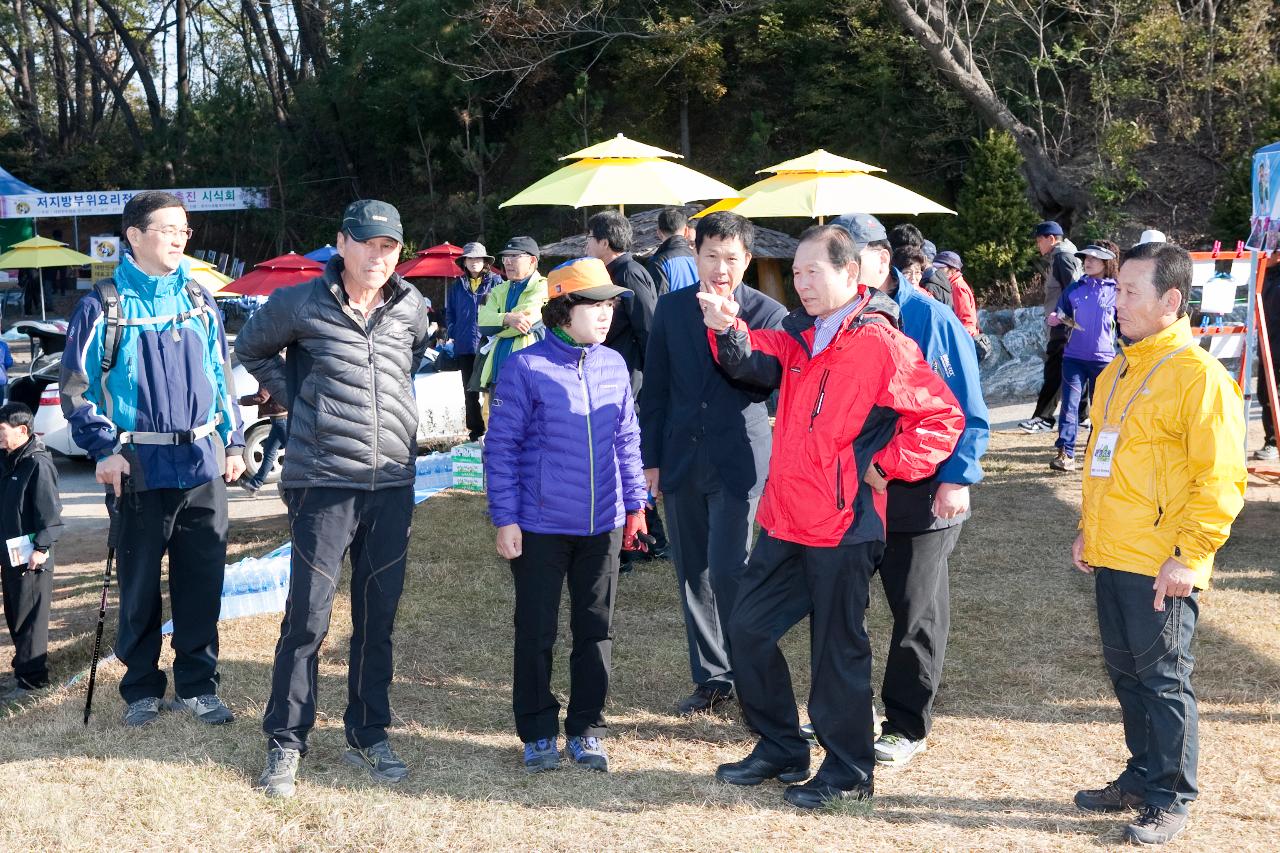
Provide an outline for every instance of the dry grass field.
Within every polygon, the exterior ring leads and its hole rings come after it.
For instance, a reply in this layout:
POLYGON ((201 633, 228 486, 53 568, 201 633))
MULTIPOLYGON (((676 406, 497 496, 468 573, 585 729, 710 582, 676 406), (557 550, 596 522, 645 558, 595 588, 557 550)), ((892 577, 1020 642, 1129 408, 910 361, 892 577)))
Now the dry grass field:
MULTIPOLYGON (((1068 547, 1075 530, 1079 476, 1048 476, 1046 438, 1001 434, 993 436, 986 483, 975 491, 976 510, 952 562, 953 635, 931 749, 905 769, 877 773, 875 805, 807 815, 785 806, 777 784, 742 790, 712 780, 716 764, 741 757, 752 745, 735 712, 681 721, 669 709, 689 689, 683 632, 670 564, 648 564, 622 580, 617 611, 609 746, 613 771, 606 776, 572 770, 530 777, 521 772, 510 710, 511 591, 507 566, 495 554, 481 498, 452 492, 433 498, 417 511, 409 575, 397 625, 394 743, 413 773, 399 788, 380 787, 340 761, 349 621, 344 590, 321 662, 320 722, 293 801, 268 802, 252 788, 264 758, 260 724, 278 615, 225 622, 222 632, 223 694, 239 717, 230 727, 209 728, 169 713, 143 731, 119 726, 118 665, 104 670, 91 727, 81 727, 84 686, 54 691, 0 718, 0 754, 7 791, 0 821, 0 850, 590 850, 656 851, 965 850, 1091 850, 1119 843, 1121 820, 1078 813, 1070 804, 1074 790, 1114 779, 1124 760, 1118 710, 1106 681, 1098 647, 1090 579, 1069 569, 1068 547)), ((1256 488, 1219 563, 1215 588, 1202 599, 1196 682, 1201 702, 1201 796, 1178 850, 1280 850, 1280 506, 1273 489, 1256 488)), ((87 665, 101 567, 89 551, 65 559, 54 620, 56 668, 63 677, 87 665)), ((241 527, 232 556, 261 552, 284 536, 279 518, 241 527)), ((806 624, 786 638, 800 696, 807 690, 806 624)), ((868 624, 880 650, 887 636, 886 607, 876 593, 868 624)), ((555 683, 563 694, 568 646, 562 637, 555 683)))

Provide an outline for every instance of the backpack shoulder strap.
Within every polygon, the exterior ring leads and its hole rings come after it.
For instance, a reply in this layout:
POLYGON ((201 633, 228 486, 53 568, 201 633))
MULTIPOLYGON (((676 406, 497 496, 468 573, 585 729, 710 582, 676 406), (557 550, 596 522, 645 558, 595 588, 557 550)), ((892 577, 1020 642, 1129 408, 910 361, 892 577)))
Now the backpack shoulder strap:
POLYGON ((104 321, 104 333, 101 368, 104 375, 110 371, 116 362, 122 334, 120 296, 113 277, 108 277, 95 282, 93 289, 103 307, 104 321))

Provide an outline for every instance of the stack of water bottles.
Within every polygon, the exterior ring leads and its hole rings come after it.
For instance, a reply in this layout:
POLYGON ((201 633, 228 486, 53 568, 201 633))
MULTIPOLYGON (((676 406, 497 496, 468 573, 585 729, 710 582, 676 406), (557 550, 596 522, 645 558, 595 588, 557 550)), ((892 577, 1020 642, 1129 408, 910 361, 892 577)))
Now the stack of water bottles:
POLYGON ((288 593, 290 568, 289 550, 281 548, 264 557, 257 558, 249 557, 226 567, 222 592, 220 620, 273 612, 283 612, 288 593))
POLYGON ((432 453, 419 457, 416 462, 415 499, 420 500, 437 491, 453 487, 453 468, 451 456, 447 453, 432 453))

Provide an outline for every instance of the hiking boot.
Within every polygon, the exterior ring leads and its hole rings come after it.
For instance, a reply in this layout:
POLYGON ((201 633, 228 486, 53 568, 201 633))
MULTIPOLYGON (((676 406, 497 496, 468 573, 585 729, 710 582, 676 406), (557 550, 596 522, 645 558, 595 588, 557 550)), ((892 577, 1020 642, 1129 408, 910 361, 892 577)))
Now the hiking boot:
POLYGON ((1145 805, 1135 822, 1125 826, 1124 837, 1126 842, 1142 845, 1161 845, 1170 841, 1185 828, 1189 818, 1186 813, 1176 813, 1151 805, 1145 805))
POLYGON ((677 715, 681 717, 689 717, 699 713, 710 712, 718 705, 733 698, 732 689, 724 690, 702 685, 698 685, 690 696, 679 703, 677 707, 677 715))
POLYGON ((748 755, 744 760, 719 765, 715 773, 716 780, 724 783, 742 786, 754 786, 775 778, 784 783, 800 782, 808 778, 810 773, 808 764, 781 765, 754 755, 748 755))
POLYGON ((1275 444, 1266 444, 1258 450, 1253 452, 1249 458, 1253 461, 1258 461, 1271 462, 1280 461, 1280 452, 1275 444))
POLYGON ((1064 472, 1072 472, 1077 470, 1077 465, 1073 457, 1067 454, 1065 449, 1059 449, 1056 458, 1049 463, 1049 467, 1054 470, 1064 472))
POLYGON ((608 758, 601 741, 595 737, 588 737, 577 736, 568 738, 567 748, 574 762, 581 768, 602 772, 608 772, 608 758))
POLYGON ((392 751, 389 741, 385 740, 363 749, 351 746, 345 753, 343 760, 350 765, 366 769, 375 781, 390 784, 398 783, 408 775, 407 765, 392 751))
POLYGON ((1125 792, 1114 782, 1110 782, 1102 789, 1080 790, 1074 797, 1075 807, 1086 811, 1108 813, 1139 809, 1145 804, 1144 795, 1125 792))
POLYGON ((1047 432, 1054 430, 1054 424, 1050 421, 1040 417, 1033 417, 1017 424, 1018 428, 1027 433, 1032 434, 1047 432))
POLYGON ((213 725, 230 723, 235 719, 232 712, 216 694, 207 694, 198 697, 187 699, 176 697, 168 704, 169 710, 189 712, 196 720, 213 725))
POLYGON ((17 682, 13 682, 6 688, 0 688, 0 703, 8 703, 17 702, 27 698, 34 692, 32 688, 29 688, 17 682))
POLYGON ((839 801, 870 801, 873 796, 873 785, 870 781, 865 784, 848 789, 843 789, 815 777, 804 784, 790 785, 784 793, 784 801, 795 807, 803 809, 817 809, 839 801))
POLYGON ((524 744, 524 756, 523 761, 526 772, 535 773, 558 769, 560 762, 560 754, 558 744, 558 738, 542 739, 524 744))
POLYGON ((258 786, 263 789, 266 796, 272 798, 291 798, 295 792, 296 778, 299 767, 301 755, 300 750, 277 747, 269 749, 265 768, 258 781, 258 786))
POLYGON ((877 764, 893 766, 903 766, 910 762, 915 755, 927 751, 927 739, 913 740, 902 734, 895 732, 891 732, 881 736, 874 744, 875 757, 877 764))
POLYGON ((123 724, 129 727, 139 727, 150 723, 156 719, 161 709, 161 699, 157 697, 146 697, 127 704, 122 718, 123 724))

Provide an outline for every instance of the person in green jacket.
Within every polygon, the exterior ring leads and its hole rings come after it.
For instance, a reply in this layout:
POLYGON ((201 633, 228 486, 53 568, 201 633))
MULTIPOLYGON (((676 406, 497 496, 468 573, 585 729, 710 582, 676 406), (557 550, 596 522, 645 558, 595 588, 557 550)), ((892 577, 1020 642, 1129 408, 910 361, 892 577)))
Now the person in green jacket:
POLYGON ((503 364, 511 354, 543 338, 545 330, 541 320, 541 308, 548 301, 547 280, 537 270, 539 247, 531 237, 519 236, 510 239, 498 255, 507 278, 493 289, 478 312, 479 333, 490 338, 481 348, 486 357, 480 380, 481 387, 487 390, 495 385, 503 364))

